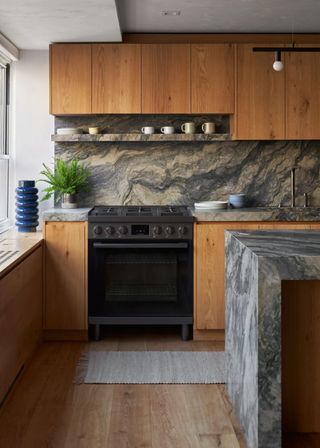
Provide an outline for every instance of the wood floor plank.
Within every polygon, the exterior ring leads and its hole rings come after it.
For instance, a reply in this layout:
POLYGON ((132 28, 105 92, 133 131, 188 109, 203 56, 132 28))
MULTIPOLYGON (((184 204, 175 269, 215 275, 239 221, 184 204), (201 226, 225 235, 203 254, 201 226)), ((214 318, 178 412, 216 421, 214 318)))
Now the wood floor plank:
POLYGON ((111 412, 112 410, 113 385, 107 385, 104 388, 99 385, 90 385, 90 388, 85 385, 78 385, 73 388, 71 406, 68 406, 68 411, 64 413, 65 421, 63 430, 57 435, 53 441, 53 445, 57 447, 70 448, 86 448, 90 447, 99 448, 103 448, 107 447, 107 440, 110 429, 111 412))
POLYGON ((150 410, 149 387, 146 385, 115 385, 112 402, 112 411, 109 434, 107 440, 107 447, 128 448, 152 448, 150 410))
POLYGON ((150 386, 151 403, 152 437, 152 444, 153 448, 159 447, 164 448, 199 448, 198 439, 187 416, 187 405, 184 394, 185 385, 158 385, 155 387, 150 386))

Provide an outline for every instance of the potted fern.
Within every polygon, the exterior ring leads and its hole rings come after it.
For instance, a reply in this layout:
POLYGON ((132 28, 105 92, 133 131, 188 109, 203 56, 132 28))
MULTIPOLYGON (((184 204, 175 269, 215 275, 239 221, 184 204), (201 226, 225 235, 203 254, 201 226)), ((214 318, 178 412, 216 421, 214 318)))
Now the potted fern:
POLYGON ((86 165, 80 164, 78 160, 74 159, 69 162, 67 162, 61 159, 57 158, 54 165, 54 171, 45 164, 43 164, 44 169, 39 173, 46 178, 38 180, 46 183, 50 185, 44 189, 45 194, 42 200, 48 200, 51 196, 55 194, 56 201, 62 200, 61 207, 66 209, 77 208, 77 194, 81 191, 89 191, 89 183, 88 178, 90 174, 90 171, 86 165))

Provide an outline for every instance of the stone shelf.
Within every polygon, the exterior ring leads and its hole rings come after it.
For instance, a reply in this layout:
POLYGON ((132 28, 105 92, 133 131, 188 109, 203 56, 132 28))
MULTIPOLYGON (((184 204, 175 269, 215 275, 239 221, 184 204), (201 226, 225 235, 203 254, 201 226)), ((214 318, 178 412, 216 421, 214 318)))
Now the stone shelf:
POLYGON ((51 140, 55 142, 131 142, 129 141, 137 142, 159 142, 164 141, 191 142, 220 141, 231 140, 230 134, 154 134, 150 135, 134 133, 128 134, 96 134, 98 135, 84 134, 60 135, 56 134, 52 135, 51 140))

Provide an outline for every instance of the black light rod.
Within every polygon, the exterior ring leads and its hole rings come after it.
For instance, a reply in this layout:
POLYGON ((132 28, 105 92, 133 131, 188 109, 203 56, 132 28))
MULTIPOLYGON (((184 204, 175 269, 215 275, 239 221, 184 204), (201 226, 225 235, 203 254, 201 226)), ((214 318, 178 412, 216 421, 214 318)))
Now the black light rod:
POLYGON ((318 47, 281 47, 283 48, 275 47, 253 47, 252 50, 254 52, 279 52, 277 51, 284 52, 320 52, 320 46, 318 47))

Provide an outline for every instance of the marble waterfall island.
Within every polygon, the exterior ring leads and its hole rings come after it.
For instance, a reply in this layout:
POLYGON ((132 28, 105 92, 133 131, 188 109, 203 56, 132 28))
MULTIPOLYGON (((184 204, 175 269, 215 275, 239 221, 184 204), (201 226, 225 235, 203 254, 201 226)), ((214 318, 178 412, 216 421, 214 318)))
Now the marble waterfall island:
MULTIPOLYGON (((318 399, 316 385, 319 380, 312 381, 311 374, 314 362, 318 363, 318 345, 299 335, 288 343, 282 353, 284 334, 282 325, 284 316, 282 305, 286 303, 286 311, 291 311, 297 285, 320 285, 309 280, 320 280, 320 231, 241 231, 226 232, 226 324, 227 390, 237 416, 245 435, 248 448, 281 448, 282 440, 283 406, 286 401, 282 382, 282 378, 295 381, 292 369, 287 376, 283 376, 286 364, 283 357, 288 349, 295 360, 296 343, 304 345, 302 351, 314 350, 311 357, 303 356, 309 366, 301 362, 296 365, 298 371, 304 369, 304 381, 295 384, 300 391, 300 406, 293 406, 293 412, 298 413, 305 397, 309 397, 309 402, 305 406, 307 412, 318 412, 312 402, 318 399), (295 283, 285 301, 284 286, 295 283), (309 388, 314 387, 315 395, 310 394, 309 388)), ((312 295, 308 292, 301 295, 299 304, 306 307, 310 296, 314 301, 312 307, 319 302, 320 295, 318 291, 312 295)), ((305 327, 314 325, 312 331, 318 335, 316 318, 311 319, 314 314, 310 313, 310 318, 304 320, 305 327)), ((295 425, 300 432, 320 432, 301 429, 299 418, 295 415, 295 425)), ((293 335, 299 331, 299 324, 291 326, 293 335)))

